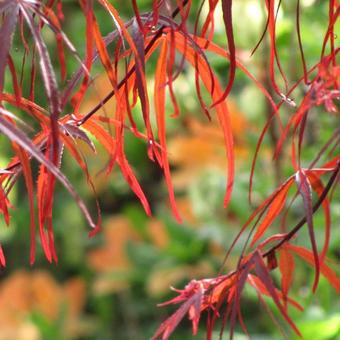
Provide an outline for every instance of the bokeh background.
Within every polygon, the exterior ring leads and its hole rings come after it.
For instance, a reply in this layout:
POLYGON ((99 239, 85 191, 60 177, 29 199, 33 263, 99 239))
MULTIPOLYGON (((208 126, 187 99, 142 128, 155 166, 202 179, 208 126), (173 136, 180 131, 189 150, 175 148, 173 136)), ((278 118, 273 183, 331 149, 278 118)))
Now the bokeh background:
MULTIPOLYGON (((7 228, 0 218, 0 240, 7 254, 7 267, 0 272, 0 339, 36 340, 41 339, 148 339, 164 319, 173 311, 175 307, 160 308, 155 305, 174 296, 169 287, 182 288, 189 280, 214 276, 220 268, 225 254, 237 232, 255 207, 285 178, 293 173, 285 153, 276 161, 272 160, 273 147, 279 133, 274 125, 265 139, 256 168, 252 206, 247 201, 250 168, 256 142, 270 112, 267 104, 260 92, 241 72, 237 72, 237 78, 229 102, 236 149, 236 176, 233 198, 227 210, 223 209, 226 161, 222 134, 214 118, 209 124, 200 107, 195 92, 193 69, 186 65, 175 84, 181 111, 180 117, 168 121, 169 154, 177 200, 183 219, 183 224, 177 224, 171 214, 164 181, 159 168, 147 158, 145 143, 126 132, 127 156, 136 171, 153 209, 153 218, 147 218, 140 204, 117 169, 107 178, 104 170, 108 157, 98 144, 96 155, 85 145, 78 144, 87 159, 103 214, 103 231, 93 238, 88 238, 88 228, 76 205, 66 191, 59 186, 56 192, 54 222, 59 261, 58 265, 49 265, 39 247, 36 265, 29 267, 29 210, 24 181, 20 179, 10 195, 13 203, 11 226, 7 228)), ((340 302, 335 290, 322 279, 316 295, 311 295, 312 269, 302 264, 295 273, 292 296, 306 308, 302 313, 291 310, 294 320, 306 339, 340 339, 340 302)), ((239 58, 264 84, 268 84, 266 69, 268 62, 268 46, 265 40, 253 57, 249 57, 264 28, 265 15, 261 0, 234 1, 234 29, 239 58)), ((283 1, 278 19, 277 40, 281 61, 291 85, 302 73, 297 44, 295 21, 295 1, 283 1)), ((308 67, 312 66, 318 59, 327 23, 328 1, 301 0, 301 30, 308 67)), ((243 298, 244 318, 254 339, 282 339, 278 329, 260 305, 255 292, 249 288, 243 298)), ((332 134, 336 120, 318 108, 312 112, 307 132, 309 141, 304 147, 304 159, 307 165, 324 141, 332 134)), ((85 23, 77 1, 62 1, 65 15, 65 31, 82 56, 84 51, 85 23)), ((66 152, 62 168, 95 215, 95 201, 82 172, 66 152)), ((83 103, 82 110, 86 112, 111 90, 109 83, 99 66, 95 82, 83 103)), ((332 206, 333 225, 329 256, 336 261, 340 261, 340 210, 339 193, 334 194, 332 206)), ((228 64, 222 59, 209 55, 212 67, 217 71, 223 84, 227 82, 228 64)), ((11 157, 11 149, 7 140, 1 135, 0 167, 4 167, 11 157)), ((114 29, 110 18, 99 7, 97 14, 103 35, 114 29)), ((173 339, 192 339, 190 323, 184 321, 174 334, 173 339)), ((124 19, 132 16, 130 1, 112 1, 124 19)), ((302 202, 295 202, 287 216, 287 225, 301 217, 302 202)), ((226 266, 225 271, 233 269, 244 241, 242 237, 226 266)), ((216 42, 226 47, 224 27, 221 21, 216 23, 216 42)), ((323 238, 323 217, 318 212, 315 216, 316 235, 323 238)), ((75 70, 78 62, 70 55, 67 60, 69 70, 75 70)), ((150 10, 150 0, 138 0, 141 10, 150 10)), ((53 36, 46 30, 46 39, 53 51, 55 44, 53 36)), ((150 62, 147 70, 151 89, 154 63, 150 62)), ((115 103, 114 99, 105 106, 104 113, 110 115, 115 103)), ((203 317, 197 338, 204 339, 204 321, 203 317)), ((298 102, 304 94, 301 87, 293 98, 298 102)), ((294 108, 286 107, 282 117, 286 119, 294 108)), ((303 233, 299 240, 300 244, 309 244, 303 233)), ((240 332, 236 332, 235 340, 247 338, 240 332)), ((188 29, 193 28, 195 16, 191 16, 188 29)), ((17 44, 18 60, 23 47, 17 44)), ((290 340, 295 336, 287 330, 290 340)))

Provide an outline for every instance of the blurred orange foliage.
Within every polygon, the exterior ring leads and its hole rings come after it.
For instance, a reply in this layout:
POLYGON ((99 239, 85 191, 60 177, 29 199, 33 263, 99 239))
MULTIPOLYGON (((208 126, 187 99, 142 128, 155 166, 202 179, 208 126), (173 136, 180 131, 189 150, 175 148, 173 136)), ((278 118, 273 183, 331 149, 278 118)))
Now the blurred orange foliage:
POLYGON ((40 337, 38 329, 27 321, 29 316, 33 312, 37 312, 52 322, 56 320, 66 304, 65 333, 69 336, 74 335, 77 331, 77 322, 85 303, 85 298, 86 294, 84 281, 79 278, 75 278, 67 281, 64 285, 59 284, 48 272, 42 271, 36 271, 30 272, 22 270, 18 270, 2 281, 0 288, 0 304, 4 307, 0 309, 0 339, 39 339, 40 337), (26 338, 21 335, 22 329, 27 329, 28 334, 26 338))
MULTIPOLYGON (((87 259, 90 266, 97 274, 93 286, 93 290, 95 294, 106 294, 114 292, 118 292, 129 288, 129 273, 133 270, 133 266, 127 255, 126 248, 128 243, 139 243, 143 241, 142 238, 134 228, 129 219, 121 215, 109 218, 103 227, 103 235, 104 241, 102 246, 90 252, 87 259)), ((147 229, 150 240, 156 247, 163 248, 167 246, 168 242, 168 235, 162 222, 155 219, 149 219, 147 229)))
MULTIPOLYGON (((225 155, 224 140, 223 134, 215 118, 210 122, 204 122, 196 117, 188 116, 185 121, 187 128, 187 135, 182 133, 177 136, 170 137, 168 151, 171 164, 180 168, 173 173, 174 184, 177 189, 184 189, 187 185, 189 180, 205 168, 215 168, 223 170, 226 169, 227 160, 225 155)), ((245 136, 245 131, 251 128, 250 124, 247 120, 242 112, 237 108, 236 103, 230 100, 228 103, 231 117, 232 128, 234 136, 235 152, 238 160, 246 159, 249 155, 250 147, 247 142, 245 136)))

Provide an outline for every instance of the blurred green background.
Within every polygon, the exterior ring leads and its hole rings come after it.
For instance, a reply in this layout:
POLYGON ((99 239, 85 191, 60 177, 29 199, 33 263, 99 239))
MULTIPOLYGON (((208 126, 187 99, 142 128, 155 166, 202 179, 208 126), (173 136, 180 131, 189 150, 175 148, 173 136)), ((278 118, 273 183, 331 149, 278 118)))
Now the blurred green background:
MULTIPOLYGON (((283 180, 292 174, 288 152, 284 152, 277 162, 272 161, 273 145, 278 132, 274 127, 265 139, 255 171, 253 201, 251 207, 247 200, 250 168, 256 142, 270 112, 268 105, 259 90, 239 71, 230 98, 230 108, 235 139, 236 174, 233 198, 227 210, 223 209, 226 161, 222 134, 215 119, 208 124, 196 98, 193 69, 187 65, 175 84, 182 116, 168 121, 169 154, 177 200, 184 222, 180 225, 176 223, 171 214, 164 181, 160 169, 147 158, 145 143, 126 132, 127 155, 150 201, 154 216, 149 219, 117 169, 109 178, 101 170, 106 166, 107 156, 98 144, 96 156, 85 145, 79 145, 86 157, 98 195, 103 215, 103 231, 93 238, 88 238, 88 228, 77 207, 65 190, 58 185, 55 198, 54 223, 59 265, 48 265, 39 246, 36 265, 29 267, 29 212, 24 180, 20 179, 10 195, 13 204, 11 225, 7 228, 0 218, 0 240, 6 252, 7 267, 1 270, 0 291, 0 339, 136 339, 148 339, 175 307, 159 308, 155 305, 174 296, 169 287, 182 288, 189 280, 215 276, 220 268, 225 253, 239 229, 256 206, 283 180)), ((322 278, 316 295, 311 295, 312 269, 298 262, 291 296, 305 306, 305 312, 289 311, 306 340, 340 339, 340 301, 335 291, 322 278)), ((250 54, 262 33, 265 23, 265 14, 261 1, 253 0, 234 1, 234 30, 238 55, 247 68, 267 85, 268 43, 266 39, 252 58, 250 54)), ((302 73, 295 26, 295 1, 284 1, 278 18, 277 39, 279 54, 290 84, 300 78, 302 73)), ((308 68, 317 62, 328 19, 328 1, 301 0, 301 29, 308 68)), ((249 331, 255 339, 282 339, 281 333, 260 305, 255 291, 245 289, 242 311, 249 331)), ((323 108, 316 108, 311 112, 303 154, 306 166, 333 132, 336 117, 325 114, 323 108)), ((80 53, 84 56, 85 22, 77 1, 63 1, 65 31, 80 53)), ((95 215, 95 201, 83 174, 69 154, 65 153, 62 168, 95 215)), ((332 208, 333 225, 329 256, 338 261, 340 257, 340 210, 339 193, 334 193, 332 208)), ((95 90, 90 90, 82 107, 84 113, 110 90, 109 84, 98 65, 95 90)), ((218 73, 223 84, 227 82, 228 64, 220 58, 209 54, 211 65, 218 73)), ((104 36, 114 28, 109 16, 96 5, 98 21, 104 36)), ((226 46, 224 27, 221 18, 221 11, 216 10, 216 43, 226 46)), ((176 339, 191 339, 191 324, 184 320, 171 338, 176 339)), ((5 166, 11 155, 11 147, 1 134, 0 166, 5 166)), ((112 2, 125 20, 131 16, 131 2, 117 0, 112 2)), ((287 227, 299 219, 303 202, 296 200, 287 218, 287 227)), ((226 266, 227 271, 233 269, 246 236, 239 242, 226 266)), ((316 234, 322 241, 324 233, 322 213, 315 213, 316 234)), ((72 56, 67 55, 68 70, 74 71, 78 64, 72 56)), ((150 9, 151 1, 138 0, 142 12, 150 9)), ((285 107, 281 115, 284 122, 295 108, 285 107)), ((197 338, 203 340, 205 321, 203 316, 197 338)), ((301 86, 293 95, 298 104, 304 90, 301 86)), ((46 29, 46 40, 53 50, 55 41, 46 29)), ((151 88, 154 66, 151 62, 147 69, 151 88)), ((299 244, 309 246, 308 238, 303 235, 298 240, 299 244)), ((195 15, 191 16, 188 28, 193 29, 195 15)), ((239 331, 234 339, 247 339, 239 331)), ((18 61, 23 47, 17 45, 18 61)), ((112 102, 105 106, 107 112, 114 106, 112 102)), ((287 329, 289 340, 295 336, 287 329)), ((7 76, 7 87, 11 90, 10 80, 7 76)))

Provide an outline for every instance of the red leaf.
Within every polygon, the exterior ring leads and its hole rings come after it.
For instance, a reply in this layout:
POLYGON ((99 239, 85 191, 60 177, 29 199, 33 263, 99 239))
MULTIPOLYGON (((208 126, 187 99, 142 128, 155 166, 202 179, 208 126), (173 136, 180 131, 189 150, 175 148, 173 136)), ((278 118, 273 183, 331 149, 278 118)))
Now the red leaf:
MULTIPOLYGON (((325 236, 324 245, 322 250, 320 254, 320 262, 323 262, 324 258, 325 258, 328 250, 330 240, 331 222, 330 206, 329 201, 327 197, 326 196, 322 202, 322 206, 324 214, 325 222, 325 236)), ((307 172, 307 175, 310 181, 310 183, 313 189, 317 194, 320 198, 325 189, 320 179, 314 174, 313 170, 311 170, 307 172)))
POLYGON ((6 261, 2 246, 0 244, 0 265, 1 267, 5 267, 6 265, 6 261))
POLYGON ((290 252, 286 250, 285 246, 282 246, 280 249, 279 265, 279 269, 281 273, 281 286, 284 303, 287 309, 288 293, 290 288, 292 284, 295 270, 295 263, 294 258, 290 252))
POLYGON ((276 252, 274 251, 270 252, 269 252, 267 256, 267 268, 271 271, 275 269, 278 265, 277 261, 276 252))
MULTIPOLYGON (((135 66, 136 78, 135 84, 137 88, 142 110, 144 122, 146 129, 148 138, 151 144, 150 146, 150 150, 153 151, 155 146, 153 144, 154 140, 150 118, 150 111, 148 95, 146 80, 145 75, 145 58, 144 41, 144 37, 138 26, 135 20, 132 24, 132 37, 136 48, 135 59, 135 66)), ((152 152, 149 155, 150 159, 153 160, 152 152)), ((155 75, 155 79, 158 77, 155 75)))
MULTIPOLYGON (((227 104, 223 101, 220 103, 215 105, 215 109, 217 113, 220 124, 223 131, 228 162, 227 185, 224 201, 224 206, 226 207, 230 201, 234 178, 234 160, 233 139, 229 115, 227 104)), ((176 48, 182 53, 186 52, 185 57, 193 66, 197 65, 200 76, 209 93, 210 92, 214 83, 215 92, 212 95, 212 99, 216 102, 222 97, 222 91, 218 81, 217 77, 211 78, 211 73, 204 60, 200 55, 195 52, 193 48, 188 46, 185 51, 185 42, 183 37, 179 34, 175 33, 176 43, 176 48)))
MULTIPOLYGON (((93 54, 93 21, 94 17, 92 11, 93 10, 92 5, 92 1, 87 1, 82 7, 82 9, 86 18, 86 51, 85 64, 85 68, 80 70, 82 71, 86 70, 83 80, 77 93, 73 96, 71 101, 74 106, 74 115, 78 115, 79 106, 88 86, 92 64, 93 54)), ((62 100, 62 104, 64 104, 64 100, 62 100)), ((70 83, 71 84, 74 82, 70 83)))
MULTIPOLYGON (((241 264, 238 270, 235 275, 236 277, 235 285, 231 289, 228 298, 229 305, 231 305, 230 320, 230 338, 232 338, 234 331, 236 323, 236 317, 240 312, 240 303, 241 295, 245 285, 249 273, 254 264, 252 256, 250 259, 246 259, 241 264)), ((229 310, 225 313, 228 314, 229 310)))
MULTIPOLYGON (((194 280, 188 284, 178 297, 166 303, 167 304, 177 303, 183 301, 185 301, 174 314, 171 315, 168 319, 164 321, 156 331, 152 338, 154 340, 162 336, 162 340, 168 340, 171 334, 186 314, 188 313, 189 318, 192 322, 194 336, 197 332, 197 329, 200 317, 205 289, 202 282, 194 280)), ((164 303, 159 306, 165 305, 164 303)))
POLYGON ((22 92, 17 78, 15 66, 14 62, 10 55, 8 55, 8 64, 12 78, 12 82, 16 100, 18 102, 20 102, 22 92))
POLYGON ((98 51, 101 61, 104 67, 112 86, 116 93, 118 89, 117 85, 117 79, 115 70, 113 68, 112 63, 110 60, 108 52, 106 48, 106 46, 101 34, 98 24, 94 16, 92 18, 93 23, 92 24, 92 30, 94 38, 98 51))
POLYGON ((28 99, 21 97, 19 103, 13 95, 7 93, 3 93, 2 95, 2 99, 10 104, 19 108, 33 117, 44 127, 48 127, 49 125, 49 120, 47 116, 48 112, 37 104, 28 99))
POLYGON ((123 149, 119 149, 118 152, 117 160, 120 167, 121 167, 122 173, 128 183, 141 202, 147 215, 151 216, 151 210, 148 202, 141 187, 128 162, 124 154, 123 149))
POLYGON ((161 165, 163 168, 165 179, 167 184, 170 201, 173 213, 176 218, 178 222, 181 222, 181 218, 176 204, 174 192, 172 183, 171 178, 167 152, 166 137, 166 130, 165 126, 166 122, 165 117, 165 92, 166 78, 167 56, 167 42, 163 38, 163 43, 157 64, 155 76, 154 93, 154 103, 157 122, 159 141, 160 139, 161 151, 162 163, 161 165))
POLYGON ((147 214, 151 216, 151 210, 147 200, 124 154, 122 147, 118 149, 115 141, 109 133, 102 127, 96 123, 92 120, 88 120, 84 125, 84 128, 94 135, 98 140, 106 149, 109 153, 117 162, 121 169, 122 173, 130 187, 135 193, 140 200, 147 214))
POLYGON ((7 196, 2 187, 1 185, 0 187, 0 211, 4 216, 4 218, 6 225, 9 225, 10 221, 10 216, 8 211, 8 207, 9 203, 7 196))
MULTIPOLYGON (((63 32, 61 31, 61 27, 59 19, 61 14, 62 15, 61 7, 60 9, 58 5, 58 12, 59 18, 58 17, 51 9, 52 8, 45 7, 44 9, 50 20, 51 21, 46 23, 49 24, 53 24, 55 36, 56 38, 57 48, 57 52, 60 65, 60 70, 61 78, 64 82, 66 75, 66 71, 65 54, 63 42, 64 38, 63 32)), ((59 5, 60 1, 58 1, 59 5)), ((42 16, 41 13, 40 16, 42 16)))
POLYGON ((98 124, 92 119, 93 120, 88 120, 83 124, 83 128, 90 132, 100 143, 107 151, 112 157, 115 157, 116 149, 116 143, 114 139, 102 126, 98 124))
POLYGON ((27 155, 25 151, 23 151, 21 147, 14 145, 15 150, 18 157, 20 161, 22 167, 26 185, 28 196, 29 205, 30 213, 30 221, 31 235, 30 258, 30 264, 32 265, 35 260, 35 251, 36 247, 35 236, 36 238, 35 231, 35 221, 34 198, 34 194, 32 174, 29 157, 27 155))
MULTIPOLYGON (((339 295, 340 293, 340 278, 338 278, 336 274, 330 267, 326 265, 324 260, 320 265, 320 270, 322 274, 336 290, 339 295)), ((308 263, 313 266, 315 266, 314 254, 306 248, 290 244, 286 244, 285 247, 288 250, 296 254, 303 259, 308 263)))
MULTIPOLYGON (((266 287, 258 277, 254 275, 250 274, 248 276, 248 282, 261 294, 268 296, 270 296, 270 294, 266 287)), ((294 300, 290 298, 287 296, 285 297, 283 293, 279 289, 275 288, 275 290, 280 299, 281 299, 285 302, 289 303, 297 309, 301 311, 303 311, 303 307, 298 303, 294 300)))
POLYGON ((275 219, 280 213, 284 207, 286 202, 287 195, 290 188, 290 186, 289 182, 285 184, 287 185, 282 186, 278 192, 277 190, 275 195, 272 199, 267 211, 266 215, 259 226, 258 225, 257 230, 252 240, 251 245, 252 247, 265 232, 275 219))
POLYGON ((10 140, 15 142, 19 145, 35 158, 49 170, 64 186, 67 189, 78 205, 90 226, 94 228, 97 226, 93 221, 92 218, 87 209, 86 206, 65 175, 48 159, 44 156, 41 152, 22 131, 19 130, 0 116, 0 131, 10 139, 10 140))
MULTIPOLYGON (((275 10, 274 5, 275 7, 275 1, 269 0, 265 1, 268 13, 268 28, 270 36, 270 55, 269 70, 271 82, 274 90, 283 100, 289 102, 289 99, 284 95, 283 95, 278 86, 275 77, 275 63, 277 64, 278 68, 287 88, 287 81, 281 66, 278 55, 276 45, 276 19, 275 10)), ((280 6, 280 1, 277 5, 280 6)))
POLYGON ((307 86, 308 84, 308 75, 306 63, 304 55, 303 47, 302 42, 300 27, 300 0, 297 0, 296 17, 296 26, 298 41, 301 58, 303 69, 304 81, 307 86))
POLYGON ((46 219, 46 214, 44 207, 44 201, 45 201, 48 176, 45 167, 41 164, 37 184, 37 198, 38 214, 39 232, 41 244, 45 255, 48 261, 52 263, 52 256, 50 248, 47 241, 45 232, 44 227, 46 219))

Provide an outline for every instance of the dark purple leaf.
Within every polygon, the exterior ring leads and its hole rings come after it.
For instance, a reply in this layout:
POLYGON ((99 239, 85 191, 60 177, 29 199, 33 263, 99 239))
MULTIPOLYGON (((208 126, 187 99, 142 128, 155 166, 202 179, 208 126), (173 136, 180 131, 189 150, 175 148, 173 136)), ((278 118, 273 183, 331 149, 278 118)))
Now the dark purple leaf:
POLYGON ((61 125, 61 127, 66 135, 68 135, 74 138, 80 139, 81 140, 85 142, 93 151, 93 152, 97 152, 93 143, 84 131, 78 127, 74 125, 69 123, 64 123, 66 124, 61 125))
POLYGON ((89 76, 89 72, 86 66, 83 62, 80 55, 79 54, 74 45, 65 33, 58 27, 40 10, 36 8, 32 8, 32 9, 47 26, 56 34, 60 34, 60 36, 62 40, 79 63, 83 72, 89 76))
MULTIPOLYGON (((18 10, 19 8, 13 0, 11 5, 7 5, 7 9, 11 8, 11 10, 7 12, 4 18, 0 31, 0 47, 1 45, 0 52, 0 96, 3 91, 5 71, 6 66, 7 66, 9 50, 11 46, 13 35, 15 28, 17 20, 18 14, 18 10)), ((2 3, 1 6, 5 6, 2 3)), ((0 10, 2 11, 2 9, 0 6, 0 10)))
POLYGON ((6 11, 11 7, 14 5, 16 5, 15 2, 16 1, 10 0, 2 0, 0 3, 0 14, 2 14, 6 11))
POLYGON ((236 54, 234 38, 232 20, 232 0, 222 0, 222 4, 223 18, 226 32, 227 36, 228 45, 230 56, 230 65, 229 78, 227 86, 221 98, 215 105, 217 104, 226 98, 230 92, 231 88, 232 88, 235 77, 236 65, 236 54))
POLYGON ((273 300, 280 311, 285 320, 286 320, 297 335, 301 336, 301 334, 297 328, 294 323, 288 315, 282 304, 281 304, 274 285, 268 270, 265 264, 261 255, 258 251, 256 251, 253 256, 255 267, 255 271, 258 277, 264 285, 268 291, 273 300))
POLYGON ((20 8, 33 36, 39 55, 40 59, 40 67, 45 89, 49 104, 50 110, 50 118, 52 134, 53 152, 53 161, 56 165, 58 156, 59 144, 58 135, 59 131, 58 124, 58 120, 60 112, 60 98, 56 79, 47 48, 41 35, 41 31, 35 23, 32 16, 26 7, 21 4, 20 8))
POLYGON ((317 246, 315 236, 313 222, 313 215, 312 194, 311 185, 308 178, 305 173, 303 169, 299 169, 296 173, 295 178, 298 188, 298 190, 303 200, 304 207, 308 229, 314 256, 315 266, 315 277, 313 287, 313 291, 315 291, 317 287, 319 279, 320 269, 320 264, 317 246))
POLYGON ((11 112, 0 107, 0 114, 16 121, 24 127, 32 131, 34 130, 28 125, 28 124, 11 112))
POLYGON ((237 276, 237 281, 232 302, 231 312, 230 319, 230 339, 232 339, 236 323, 236 318, 239 313, 241 295, 248 277, 249 272, 251 269, 253 265, 253 257, 252 257, 242 266, 242 270, 240 270, 240 272, 236 274, 237 276))

